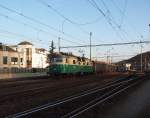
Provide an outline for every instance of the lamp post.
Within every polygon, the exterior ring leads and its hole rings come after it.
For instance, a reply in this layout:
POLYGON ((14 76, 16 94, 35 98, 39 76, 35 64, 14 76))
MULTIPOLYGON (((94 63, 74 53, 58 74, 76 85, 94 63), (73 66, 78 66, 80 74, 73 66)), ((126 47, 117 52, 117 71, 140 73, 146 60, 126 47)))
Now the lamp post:
POLYGON ((60 54, 60 39, 62 38, 58 37, 58 51, 60 54))
MULTIPOLYGON (((61 31, 64 35, 64 24, 66 20, 65 18, 62 22, 61 29, 63 31, 61 31)), ((60 54, 60 47, 61 37, 58 37, 58 51, 60 54)))
POLYGON ((143 61, 142 58, 143 54, 142 56, 142 43, 141 46, 141 73, 143 71, 142 66, 143 68, 142 61, 143 61))
POLYGON ((90 32, 90 62, 91 60, 91 42, 92 32, 90 32))

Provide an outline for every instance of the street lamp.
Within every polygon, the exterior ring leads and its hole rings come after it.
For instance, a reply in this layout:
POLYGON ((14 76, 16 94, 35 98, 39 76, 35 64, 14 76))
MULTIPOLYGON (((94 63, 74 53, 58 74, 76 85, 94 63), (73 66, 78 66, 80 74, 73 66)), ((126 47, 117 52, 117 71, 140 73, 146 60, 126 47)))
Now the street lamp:
MULTIPOLYGON (((64 24, 66 20, 65 18, 62 22, 61 28, 61 32, 64 34, 64 30, 63 32, 64 28, 64 24)), ((60 54, 60 47, 61 37, 58 37, 58 51, 60 54)))
POLYGON ((91 42, 92 32, 90 32, 90 62, 91 60, 91 42))

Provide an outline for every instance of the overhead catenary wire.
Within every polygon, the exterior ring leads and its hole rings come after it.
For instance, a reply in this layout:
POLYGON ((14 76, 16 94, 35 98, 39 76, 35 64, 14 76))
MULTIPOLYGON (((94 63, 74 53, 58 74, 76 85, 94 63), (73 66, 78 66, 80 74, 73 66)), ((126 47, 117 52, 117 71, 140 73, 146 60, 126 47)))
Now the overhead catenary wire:
MULTIPOLYGON (((130 54, 132 55, 111 55, 111 57, 121 58, 122 57, 131 57, 136 55, 134 54, 130 54)), ((96 57, 91 57, 94 58, 107 58, 104 56, 99 56, 101 57, 98 56, 96 57)))
POLYGON ((99 11, 102 16, 103 14, 103 16, 112 29, 113 29, 118 37, 122 40, 123 40, 123 39, 119 33, 116 28, 111 21, 110 17, 109 17, 104 13, 102 9, 100 9, 97 3, 93 0, 87 0, 91 5, 99 11))
MULTIPOLYGON (((122 40, 126 39, 125 35, 129 37, 130 37, 132 36, 129 36, 128 32, 127 32, 123 29, 122 28, 114 19, 110 11, 104 1, 102 0, 101 1, 105 8, 109 13, 110 15, 109 16, 104 13, 103 11, 94 0, 88 0, 88 2, 100 12, 105 18, 105 19, 112 28, 116 33, 117 36, 122 40)), ((134 38, 130 38, 132 39, 134 38)))
MULTIPOLYGON (((87 35, 89 35, 89 32, 80 27, 81 24, 76 23, 76 22, 71 20, 71 19, 67 17, 55 8, 54 9, 53 5, 49 4, 43 0, 36 0, 45 6, 52 10, 65 20, 72 24, 82 31, 84 33, 87 35)), ((99 18, 95 20, 95 22, 100 20, 101 19, 103 18, 99 18)), ((87 24, 92 24, 90 22, 87 24)), ((85 22, 84 26, 86 24, 85 22)))
POLYGON ((96 19, 90 22, 80 23, 78 23, 72 20, 64 15, 52 6, 52 4, 49 4, 43 0, 36 0, 38 1, 44 5, 51 9, 59 15, 66 20, 71 23, 79 26, 80 25, 84 25, 93 24, 101 20, 103 18, 99 17, 96 19))
POLYGON ((121 19, 120 26, 122 26, 124 20, 125 14, 127 8, 128 0, 125 0, 123 11, 121 19))
POLYGON ((117 43, 103 44, 91 45, 87 45, 73 46, 69 46, 59 47, 62 48, 73 48, 86 47, 91 47, 89 46, 94 47, 107 46, 113 46, 126 45, 137 44, 150 43, 150 41, 138 41, 134 42, 129 42, 121 43, 117 43))
POLYGON ((26 15, 24 15, 24 14, 13 9, 11 9, 1 4, 0 3, 0 7, 7 10, 8 11, 14 13, 27 19, 31 21, 46 27, 52 30, 60 33, 73 39, 80 41, 83 41, 80 39, 76 38, 73 36, 67 33, 63 32, 52 26, 44 23, 32 17, 30 17, 26 15))
MULTIPOLYGON (((18 37, 26 38, 31 41, 34 42, 39 43, 40 40, 38 41, 34 40, 34 39, 23 34, 18 33, 9 31, 8 30, 0 29, 0 33, 3 33, 15 36, 18 37)), ((47 45, 47 43, 40 42, 41 43, 45 45, 47 45)), ((3 37, 10 37, 8 35, 6 36, 3 37)))
MULTIPOLYGON (((119 6, 118 6, 114 0, 110 0, 114 6, 123 17, 126 17, 126 14, 124 12, 126 11, 122 11, 119 6)), ((135 33, 139 36, 142 36, 142 34, 137 30, 133 24, 134 23, 130 23, 130 22, 126 20, 127 23, 130 27, 130 29, 131 27, 134 32, 135 33)), ((125 5, 126 3, 126 8, 127 6, 127 0, 126 1, 125 5)))
MULTIPOLYGON (((105 8, 109 13, 109 16, 111 17, 108 17, 111 22, 113 23, 120 33, 122 33, 123 39, 126 39, 127 41, 126 36, 130 39, 134 39, 132 38, 131 37, 128 32, 123 29, 120 23, 119 25, 115 20, 115 19, 112 14, 108 7, 105 3, 104 0, 101 0, 101 1, 105 8)), ((124 15, 124 14, 123 13, 123 15, 124 15)))
POLYGON ((53 7, 51 7, 53 6, 47 3, 43 0, 36 0, 38 1, 47 7, 51 9, 60 16, 64 19, 72 24, 74 24, 76 26, 85 33, 88 34, 88 32, 84 30, 80 27, 73 21, 68 18, 62 14, 56 9, 53 7))
MULTIPOLYGON (((27 36, 23 34, 18 33, 9 31, 8 30, 0 29, 0 32, 3 32, 7 34, 13 35, 17 37, 20 37, 27 38, 27 39, 32 41, 33 42, 39 43, 39 41, 40 41, 40 45, 42 43, 43 44, 47 46, 48 46, 49 43, 45 42, 46 43, 41 42, 41 41, 42 40, 36 41, 38 40, 36 40, 33 38, 27 36)), ((71 43, 75 43, 77 42, 69 41, 71 43)), ((65 39, 64 41, 66 41, 65 39)), ((8 37, 8 36, 7 35, 7 37, 8 37)), ((68 41, 67 40, 67 42, 68 42, 68 41)))
MULTIPOLYGON (((55 37, 53 38, 58 38, 58 36, 49 32, 44 30, 40 28, 38 28, 30 24, 25 23, 20 21, 8 16, 1 13, 0 12, 0 16, 4 17, 5 18, 15 22, 23 25, 31 28, 37 31, 39 31, 51 36, 55 37)), ((80 45, 82 44, 72 41, 62 38, 61 39, 63 40, 74 44, 78 44, 80 45)))
MULTIPOLYGON (((114 0, 110 0, 113 4, 117 10, 118 12, 119 10, 119 12, 122 16, 122 21, 123 19, 126 15, 125 13, 127 5, 128 1, 127 3, 127 0, 125 0, 125 2, 124 9, 122 10, 116 5, 118 4, 115 4, 114 0)), ((121 24, 117 24, 117 26, 120 30, 121 31, 127 36, 128 36, 129 39, 135 39, 130 35, 129 34, 129 33, 123 29, 121 24)), ((104 5, 105 5, 105 6, 107 10, 107 7, 104 1, 105 0, 101 0, 104 5)), ((133 25, 130 24, 129 26, 131 27, 133 25)), ((134 32, 136 29, 133 28, 134 32)), ((122 22, 123 24, 123 21, 122 22)), ((127 22, 127 21, 126 20, 126 22, 127 22)), ((141 35, 140 34, 140 36, 141 36, 141 35)), ((133 49, 133 48, 132 47, 132 49, 133 49)))

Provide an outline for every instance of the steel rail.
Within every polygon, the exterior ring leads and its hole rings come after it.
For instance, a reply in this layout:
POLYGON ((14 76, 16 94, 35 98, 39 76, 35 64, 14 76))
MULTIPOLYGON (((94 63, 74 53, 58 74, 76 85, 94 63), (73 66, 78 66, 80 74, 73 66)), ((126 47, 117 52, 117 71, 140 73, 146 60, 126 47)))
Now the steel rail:
POLYGON ((63 99, 55 101, 56 102, 51 102, 37 107, 27 110, 25 110, 25 111, 10 115, 5 118, 17 118, 29 115, 34 113, 37 112, 44 110, 48 108, 52 108, 61 104, 65 103, 70 102, 79 98, 84 97, 88 95, 93 94, 97 92, 99 92, 109 88, 114 87, 121 84, 129 82, 134 80, 136 79, 131 78, 133 79, 129 79, 125 80, 127 79, 120 80, 121 81, 122 82, 118 82, 119 80, 117 80, 115 82, 111 82, 107 85, 103 87, 99 87, 85 91, 79 94, 67 97, 63 99))
POLYGON ((60 118, 69 118, 75 115, 76 114, 81 113, 79 112, 85 109, 94 102, 94 103, 98 100, 103 98, 107 95, 108 95, 122 86, 123 85, 120 85, 118 86, 107 93, 106 93, 103 95, 91 101, 85 105, 78 108, 68 113, 62 117, 60 118))
POLYGON ((71 112, 67 114, 60 118, 65 118, 69 117, 70 118, 74 118, 89 110, 102 103, 110 99, 124 91, 128 89, 128 88, 132 88, 131 87, 136 85, 137 84, 143 80, 139 80, 134 83, 130 84, 127 86, 121 89, 120 88, 117 92, 116 90, 121 87, 121 85, 107 93, 102 96, 101 96, 98 98, 97 98, 83 106, 74 110, 75 111, 71 111, 71 112))

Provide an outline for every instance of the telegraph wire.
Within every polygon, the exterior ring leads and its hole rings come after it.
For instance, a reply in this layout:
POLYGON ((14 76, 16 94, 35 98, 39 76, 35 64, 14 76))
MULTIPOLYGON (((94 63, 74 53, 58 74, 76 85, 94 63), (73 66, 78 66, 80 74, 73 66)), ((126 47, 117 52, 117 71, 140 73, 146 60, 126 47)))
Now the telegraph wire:
POLYGON ((51 26, 40 21, 36 19, 23 14, 24 13, 21 13, 15 10, 9 8, 1 4, 0 3, 0 7, 9 11, 23 17, 31 21, 39 24, 49 28, 55 31, 67 36, 77 40, 78 40, 82 41, 80 39, 76 38, 73 36, 67 33, 61 31, 51 26))

